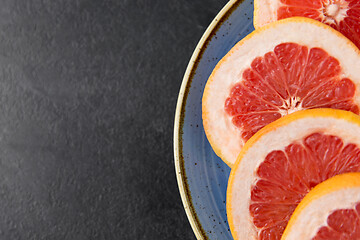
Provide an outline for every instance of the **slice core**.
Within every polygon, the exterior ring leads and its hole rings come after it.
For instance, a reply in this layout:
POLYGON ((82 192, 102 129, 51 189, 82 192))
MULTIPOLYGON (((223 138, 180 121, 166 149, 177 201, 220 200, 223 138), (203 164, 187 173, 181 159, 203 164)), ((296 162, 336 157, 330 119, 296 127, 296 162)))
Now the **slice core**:
POLYGON ((346 13, 348 9, 348 3, 345 1, 330 1, 326 3, 323 3, 323 8, 324 22, 331 24, 336 24, 344 20, 346 16, 346 13))

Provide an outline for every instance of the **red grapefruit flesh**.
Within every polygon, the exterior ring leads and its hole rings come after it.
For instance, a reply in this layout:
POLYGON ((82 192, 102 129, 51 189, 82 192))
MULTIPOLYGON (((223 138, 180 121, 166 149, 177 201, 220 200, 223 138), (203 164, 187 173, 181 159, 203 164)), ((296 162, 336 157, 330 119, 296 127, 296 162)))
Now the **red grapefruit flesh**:
POLYGON ((300 16, 311 18, 322 22, 329 25, 343 34, 348 38, 356 45, 360 48, 360 2, 357 0, 318 0, 314 1, 298 0, 279 0, 282 6, 278 8, 277 13, 277 18, 278 20, 291 17, 300 16))
POLYGON ((354 240, 360 239, 360 172, 352 172, 343 174, 337 175, 319 184, 310 191, 298 205, 293 213, 280 240, 354 240))
POLYGON ((206 84, 202 100, 202 116, 205 133, 215 153, 232 168, 240 151, 249 138, 266 125, 286 115, 303 109, 324 108, 330 108, 346 110, 355 113, 359 113, 360 99, 360 67, 360 52, 353 43, 331 27, 309 18, 295 17, 278 21, 256 30, 236 44, 220 61, 211 74, 206 84))
POLYGON ((342 209, 336 210, 329 215, 327 219, 327 225, 320 228, 313 240, 337 240, 341 239, 352 240, 356 240, 360 239, 360 203, 357 203, 355 208, 349 209, 342 209))
POLYGON ((310 48, 294 43, 283 43, 276 46, 273 51, 266 54, 253 60, 250 67, 245 70, 242 75, 243 80, 232 87, 230 94, 225 103, 225 112, 232 117, 232 121, 235 126, 242 130, 242 136, 246 141, 261 128, 281 117, 295 111, 303 109, 322 108, 333 108, 351 111, 357 114, 359 113, 359 108, 354 102, 356 86, 350 79, 341 77, 341 67, 337 59, 330 56, 325 50, 318 48, 310 48))
POLYGON ((289 145, 283 150, 279 150, 270 152, 259 166, 256 174, 258 179, 256 183, 252 186, 249 210, 254 224, 258 230, 259 239, 280 239, 283 232, 292 214, 296 207, 304 197, 313 187, 331 177, 343 173, 360 171, 360 150, 357 145, 349 143, 345 144, 341 138, 335 136, 317 132, 306 137, 301 141, 295 142, 289 145))

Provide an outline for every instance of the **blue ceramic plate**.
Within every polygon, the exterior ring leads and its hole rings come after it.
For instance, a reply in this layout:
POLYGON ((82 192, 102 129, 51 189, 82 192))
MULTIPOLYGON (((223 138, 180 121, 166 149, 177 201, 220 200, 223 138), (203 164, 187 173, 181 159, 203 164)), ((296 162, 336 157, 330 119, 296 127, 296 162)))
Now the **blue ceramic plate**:
POLYGON ((236 1, 231 0, 216 17, 206 31, 195 50, 187 68, 180 91, 176 110, 174 136, 174 145, 175 163, 178 183, 184 207, 197 239, 232 239, 227 220, 226 211, 226 191, 230 169, 213 151, 205 135, 202 123, 202 106, 201 102, 204 88, 207 80, 218 61, 240 40, 253 31, 253 0, 236 1))

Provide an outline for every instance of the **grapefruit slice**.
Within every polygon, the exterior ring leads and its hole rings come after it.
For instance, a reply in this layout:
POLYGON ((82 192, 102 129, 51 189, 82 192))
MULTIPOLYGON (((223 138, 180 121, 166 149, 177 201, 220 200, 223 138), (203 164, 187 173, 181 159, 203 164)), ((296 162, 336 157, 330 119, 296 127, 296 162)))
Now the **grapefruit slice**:
POLYGON ((292 215, 281 239, 284 240, 338 240, 342 239, 351 240, 356 240, 360 239, 360 173, 348 173, 346 174, 338 175, 323 182, 318 185, 307 194, 297 207, 292 215))
POLYGON ((255 0, 254 5, 254 24, 255 28, 261 27, 271 22, 291 17, 299 16, 311 18, 326 24, 339 31, 352 41, 360 48, 360 0, 255 0))
POLYGON ((256 30, 238 43, 231 50, 218 64, 213 71, 206 84, 202 101, 202 113, 204 128, 208 139, 216 154, 231 167, 245 142, 260 129, 271 122, 290 113, 303 109, 322 108, 330 108, 341 109, 359 113, 360 97, 359 93, 360 73, 360 52, 353 43, 336 31, 326 25, 312 19, 296 17, 283 20, 270 24, 263 28, 256 30))
POLYGON ((310 109, 296 112, 286 116, 268 125, 255 134, 244 146, 230 174, 227 192, 227 208, 228 220, 234 239, 280 239, 290 217, 296 207, 308 192, 318 184, 336 175, 349 172, 360 172, 360 117, 348 111, 329 109, 310 109))

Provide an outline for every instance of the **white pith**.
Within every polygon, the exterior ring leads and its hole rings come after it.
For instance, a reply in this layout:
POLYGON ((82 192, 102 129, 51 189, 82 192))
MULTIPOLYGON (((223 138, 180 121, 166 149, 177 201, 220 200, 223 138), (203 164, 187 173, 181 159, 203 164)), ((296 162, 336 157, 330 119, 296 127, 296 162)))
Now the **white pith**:
POLYGON ((310 240, 315 237, 319 229, 323 226, 327 226, 327 218, 333 211, 341 209, 350 209, 355 207, 356 203, 360 202, 360 187, 353 187, 351 188, 341 189, 322 196, 319 198, 314 200, 306 206, 297 217, 295 221, 292 223, 292 227, 290 232, 288 232, 287 236, 282 238, 282 240, 310 240))
POLYGON ((269 23, 273 22, 277 20, 277 10, 281 4, 279 0, 255 0, 255 5, 254 22, 254 26, 255 28, 259 28, 264 26, 269 23))
POLYGON ((338 136, 343 140, 344 144, 353 143, 360 146, 360 126, 351 122, 341 119, 326 117, 305 117, 293 121, 286 125, 278 128, 260 137, 246 152, 237 166, 232 169, 228 188, 227 201, 227 212, 233 217, 228 221, 232 221, 230 225, 233 226, 231 231, 235 239, 258 239, 257 234, 257 230, 253 224, 251 218, 249 211, 249 207, 251 194, 251 187, 256 181, 256 171, 267 155, 274 150, 284 150, 286 146, 296 141, 301 141, 307 136, 315 132, 322 132, 326 134, 338 136))
MULTIPOLYGON (((302 21, 296 20, 281 21, 270 27, 266 27, 262 30, 241 43, 236 45, 218 65, 212 74, 205 88, 203 102, 203 117, 205 113, 204 124, 207 136, 216 153, 231 167, 235 162, 238 155, 244 143, 239 130, 232 122, 232 117, 225 112, 224 105, 232 87, 237 83, 242 81, 241 77, 244 70, 250 67, 251 62, 257 57, 262 56, 269 52, 274 50, 274 47, 282 43, 291 42, 306 46, 309 48, 318 47, 324 49, 329 55, 338 59, 343 71, 341 76, 350 78, 355 84, 358 90, 360 86, 360 56, 358 51, 354 51, 354 47, 347 39, 327 26, 310 19, 302 21)), ((301 104, 278 111, 283 115, 302 109, 301 104)), ((357 90, 355 102, 360 102, 359 94, 357 90)))
MULTIPOLYGON (((285 6, 285 4, 281 3, 280 0, 255 0, 256 9, 255 7, 254 22, 255 28, 259 28, 269 23, 276 21, 278 18, 277 11, 281 6, 285 6)), ((337 24, 343 20, 347 16, 348 6, 348 2, 344 0, 328 0, 323 2, 323 6, 319 9, 320 17, 324 23, 331 24, 337 24)))

